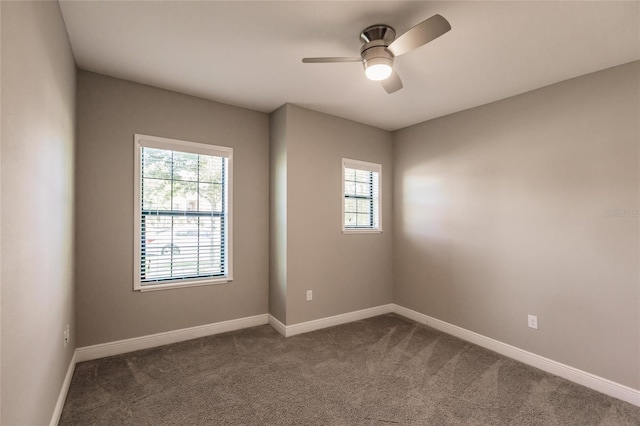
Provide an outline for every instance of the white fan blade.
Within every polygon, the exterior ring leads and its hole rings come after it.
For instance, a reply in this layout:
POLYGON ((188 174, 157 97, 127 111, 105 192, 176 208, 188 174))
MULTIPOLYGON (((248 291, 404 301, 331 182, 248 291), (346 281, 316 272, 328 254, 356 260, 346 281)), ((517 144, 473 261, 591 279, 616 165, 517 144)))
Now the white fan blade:
POLYGON ((302 61, 304 63, 330 63, 351 62, 362 62, 362 58, 358 57, 318 57, 316 58, 303 58, 302 61))
POLYGON ((403 88, 403 84, 398 74, 393 70, 392 73, 387 79, 381 81, 382 86, 386 90, 389 95, 403 88))
POLYGON ((435 39, 449 31, 451 27, 448 21, 440 15, 436 14, 413 27, 397 38, 388 46, 388 50, 395 56, 401 55, 419 47, 435 39))

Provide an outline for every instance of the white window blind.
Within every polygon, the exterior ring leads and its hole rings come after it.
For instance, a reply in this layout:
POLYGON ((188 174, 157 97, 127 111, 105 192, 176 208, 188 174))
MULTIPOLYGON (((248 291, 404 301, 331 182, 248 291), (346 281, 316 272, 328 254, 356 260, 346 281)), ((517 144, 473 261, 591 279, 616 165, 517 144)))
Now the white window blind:
POLYGON ((134 287, 138 290, 145 290, 231 281, 230 235, 231 231, 231 187, 232 149, 150 136, 136 135, 136 265, 134 287))
POLYGON ((381 231, 380 204, 380 187, 381 165, 377 164, 354 160, 343 159, 343 231, 381 231))

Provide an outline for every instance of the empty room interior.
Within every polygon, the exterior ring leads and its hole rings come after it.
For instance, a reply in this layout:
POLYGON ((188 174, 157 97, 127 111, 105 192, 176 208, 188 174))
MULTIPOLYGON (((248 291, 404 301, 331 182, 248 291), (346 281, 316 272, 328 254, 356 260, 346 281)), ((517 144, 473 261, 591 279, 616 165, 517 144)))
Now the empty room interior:
POLYGON ((0 423, 4 425, 85 424, 383 424, 640 425, 640 2, 226 1, 2 1, 1 5, 0 292, 0 423))

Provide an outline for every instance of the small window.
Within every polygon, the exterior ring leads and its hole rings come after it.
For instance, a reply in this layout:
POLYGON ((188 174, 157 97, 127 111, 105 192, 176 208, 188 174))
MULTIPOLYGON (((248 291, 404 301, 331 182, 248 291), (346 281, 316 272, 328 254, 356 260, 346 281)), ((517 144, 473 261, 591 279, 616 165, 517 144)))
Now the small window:
POLYGON ((343 185, 343 232, 347 233, 370 232, 382 232, 380 207, 381 203, 380 181, 382 165, 349 159, 342 159, 343 185))
POLYGON ((134 289, 143 291, 227 282, 232 280, 231 238, 232 186, 232 149, 230 148, 135 134, 135 252, 134 289))

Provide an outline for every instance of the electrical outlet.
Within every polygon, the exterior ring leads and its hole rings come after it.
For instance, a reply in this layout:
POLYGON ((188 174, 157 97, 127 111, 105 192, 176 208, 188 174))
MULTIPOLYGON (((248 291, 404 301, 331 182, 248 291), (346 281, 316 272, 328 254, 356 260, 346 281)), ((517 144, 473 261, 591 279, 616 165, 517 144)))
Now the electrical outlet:
POLYGON ((70 326, 71 325, 67 324, 64 331, 64 346, 66 349, 68 342, 69 344, 70 336, 70 326))
POLYGON ((538 329, 538 321, 537 316, 532 315, 528 315, 528 327, 535 329, 538 329))
POLYGON ((306 295, 306 300, 308 301, 312 301, 313 297, 312 292, 312 290, 307 290, 306 295))

